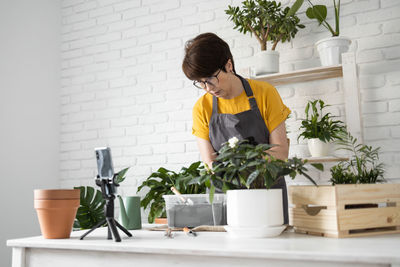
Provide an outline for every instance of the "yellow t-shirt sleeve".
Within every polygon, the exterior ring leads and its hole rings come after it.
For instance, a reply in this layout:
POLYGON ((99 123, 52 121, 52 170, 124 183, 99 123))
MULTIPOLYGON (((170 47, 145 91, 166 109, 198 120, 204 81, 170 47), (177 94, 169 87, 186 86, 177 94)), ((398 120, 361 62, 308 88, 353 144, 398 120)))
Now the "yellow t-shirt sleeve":
POLYGON ((192 134, 196 136, 197 137, 207 140, 209 140, 209 122, 206 114, 206 110, 203 106, 203 98, 200 98, 196 103, 193 108, 192 113, 193 124, 192 125, 192 134))
POLYGON ((290 109, 286 106, 284 104, 276 88, 271 85, 268 89, 267 97, 265 98, 264 99, 266 107, 264 111, 263 117, 266 118, 266 121, 268 129, 270 133, 280 124, 287 119, 288 115, 291 113, 290 109))

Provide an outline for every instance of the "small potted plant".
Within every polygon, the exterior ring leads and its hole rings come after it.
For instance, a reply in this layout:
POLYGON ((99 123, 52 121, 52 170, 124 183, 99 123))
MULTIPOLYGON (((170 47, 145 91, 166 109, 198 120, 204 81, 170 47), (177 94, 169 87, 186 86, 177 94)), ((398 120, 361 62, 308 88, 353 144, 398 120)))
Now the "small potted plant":
POLYGON ((304 0, 296 0, 292 7, 281 8, 281 3, 276 3, 276 1, 256 0, 247 0, 242 3, 242 7, 237 7, 229 6, 225 11, 231 21, 235 24, 234 29, 238 29, 238 31, 244 34, 248 32, 256 37, 261 46, 261 50, 255 58, 255 74, 258 75, 279 72, 279 53, 275 50, 278 43, 289 41, 294 38, 299 29, 306 27, 299 23, 300 19, 295 14, 304 0), (267 42, 272 42, 271 50, 267 50, 267 42))
MULTIPOLYGON (((205 183, 210 185, 210 197, 211 203, 217 188, 227 193, 227 217, 228 225, 225 229, 234 236, 253 237, 270 237, 278 235, 282 232, 285 227, 283 219, 282 189, 272 189, 280 178, 284 180, 283 176, 288 175, 293 178, 298 174, 302 174, 315 184, 315 182, 307 173, 305 166, 306 161, 294 157, 285 161, 277 159, 269 155, 268 150, 274 145, 264 144, 254 144, 250 141, 246 140, 239 141, 235 136, 226 142, 220 150, 215 163, 211 169, 206 169, 202 171, 200 176, 191 182, 201 184, 205 183)), ((313 166, 321 170, 322 164, 313 164, 313 166)))
POLYGON ((195 162, 187 168, 183 167, 179 172, 175 172, 162 167, 160 167, 157 171, 152 173, 138 188, 137 192, 144 191, 147 193, 141 200, 141 206, 145 209, 150 206, 150 210, 148 216, 148 222, 151 223, 155 222, 156 218, 164 218, 164 220, 157 220, 161 223, 167 223, 166 217, 167 217, 165 202, 163 198, 164 195, 171 195, 175 194, 171 191, 171 187, 175 187, 181 194, 202 194, 206 192, 206 186, 203 184, 188 184, 188 182, 199 175, 201 162, 195 162))
POLYGON ((340 32, 339 22, 340 20, 340 1, 332 0, 333 4, 333 8, 335 21, 335 27, 332 27, 327 21, 327 7, 324 5, 315 5, 309 0, 308 1, 311 6, 307 9, 306 14, 308 18, 317 20, 319 24, 326 28, 331 34, 331 37, 326 38, 319 40, 316 44, 317 49, 319 53, 322 66, 326 66, 335 65, 341 64, 341 54, 347 52, 349 48, 351 41, 350 39, 345 37, 339 36, 340 32))
POLYGON ((320 100, 310 100, 307 104, 305 109, 306 119, 301 120, 301 124, 300 128, 301 132, 297 139, 301 138, 308 139, 308 148, 312 157, 321 157, 329 155, 331 147, 330 142, 336 140, 340 139, 340 135, 345 131, 345 126, 343 122, 339 120, 334 120, 335 116, 330 113, 323 113, 324 109, 330 105, 325 105, 324 101, 320 100))

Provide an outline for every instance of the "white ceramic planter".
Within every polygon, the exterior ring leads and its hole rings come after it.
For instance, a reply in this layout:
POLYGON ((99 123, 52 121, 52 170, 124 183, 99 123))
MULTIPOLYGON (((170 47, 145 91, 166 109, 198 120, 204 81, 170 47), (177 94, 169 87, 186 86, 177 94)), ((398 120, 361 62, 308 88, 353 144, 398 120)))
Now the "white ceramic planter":
POLYGON ((280 235, 286 226, 282 225, 284 221, 283 214, 282 189, 249 189, 251 190, 244 189, 242 190, 227 190, 227 221, 228 225, 225 229, 234 237, 260 238, 265 237, 272 237, 280 235))
POLYGON ((243 190, 227 190, 227 221, 229 226, 236 227, 248 227, 271 226, 283 225, 283 212, 282 193, 282 189, 245 189, 243 190))
POLYGON ((344 37, 337 36, 335 37, 331 37, 320 40, 316 44, 317 49, 320 56, 321 65, 324 66, 338 65, 341 64, 341 54, 347 52, 351 43, 351 39, 344 37))
POLYGON ((308 148, 310 153, 312 157, 322 157, 330 155, 331 145, 332 144, 323 142, 321 140, 317 138, 312 138, 314 139, 308 139, 308 148))
POLYGON ((275 73, 279 72, 279 52, 270 50, 266 50, 268 51, 262 51, 256 54, 255 58, 256 62, 253 64, 255 67, 253 75, 263 75, 268 74, 275 73))

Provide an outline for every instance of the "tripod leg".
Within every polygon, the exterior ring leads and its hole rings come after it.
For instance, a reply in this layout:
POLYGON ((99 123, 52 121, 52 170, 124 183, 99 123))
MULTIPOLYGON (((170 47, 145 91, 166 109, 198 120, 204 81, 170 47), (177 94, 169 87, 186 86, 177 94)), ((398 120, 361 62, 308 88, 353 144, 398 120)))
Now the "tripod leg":
POLYGON ((124 232, 127 236, 132 237, 132 234, 124 227, 117 221, 115 219, 115 222, 116 226, 124 232))
POLYGON ((121 239, 117 229, 116 226, 114 218, 107 217, 106 219, 108 223, 108 226, 111 231, 114 238, 115 242, 121 242, 121 239))
POLYGON ((102 225, 105 223, 106 223, 106 219, 105 219, 101 221, 94 226, 88 231, 80 237, 80 240, 83 240, 85 236, 86 236, 102 225))
POLYGON ((107 237, 108 240, 111 240, 112 239, 112 235, 110 229, 110 227, 107 227, 108 231, 106 232, 108 232, 107 237))

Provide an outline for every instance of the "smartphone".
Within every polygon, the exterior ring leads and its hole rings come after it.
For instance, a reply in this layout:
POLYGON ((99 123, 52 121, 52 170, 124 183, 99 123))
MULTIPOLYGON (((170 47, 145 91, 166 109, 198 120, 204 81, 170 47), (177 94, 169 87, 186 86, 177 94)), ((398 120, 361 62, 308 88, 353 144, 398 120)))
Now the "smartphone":
POLYGON ((100 179, 112 179, 114 175, 114 170, 112 161, 111 150, 109 147, 103 147, 99 148, 95 148, 95 152, 97 164, 98 172, 100 179))

